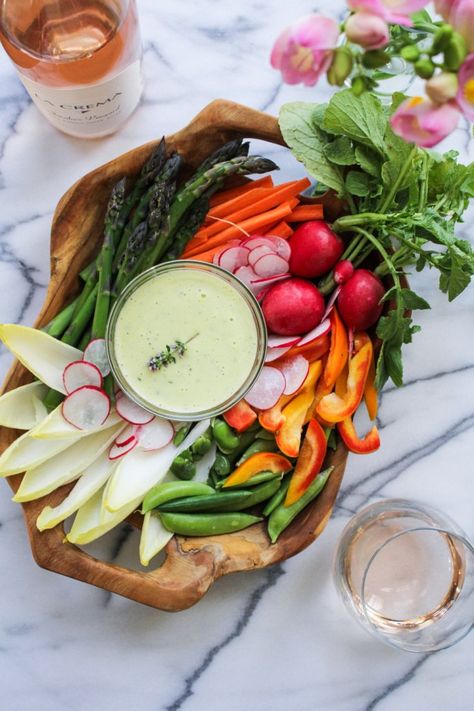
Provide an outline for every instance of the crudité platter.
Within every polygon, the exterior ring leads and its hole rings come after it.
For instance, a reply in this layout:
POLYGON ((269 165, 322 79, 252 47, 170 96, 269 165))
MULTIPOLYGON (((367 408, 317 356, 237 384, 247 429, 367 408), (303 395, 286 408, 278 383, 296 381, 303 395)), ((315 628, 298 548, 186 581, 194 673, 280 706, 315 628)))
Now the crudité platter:
MULTIPOLYGON (((375 423, 364 436, 357 433, 353 418, 360 405, 374 422, 377 412, 376 364, 381 345, 374 328, 390 312, 393 283, 406 298, 399 319, 407 318, 407 307, 424 308, 398 272, 388 275, 366 245, 357 259, 342 221, 339 235, 330 226, 347 213, 347 205, 328 190, 316 198, 301 197, 312 186, 308 178, 285 182, 272 172, 278 167, 264 156, 250 156, 245 139, 255 138, 285 146, 276 118, 221 99, 210 104, 185 128, 166 139, 141 146, 86 175, 63 196, 54 215, 51 237, 51 280, 44 305, 34 329, 6 324, 0 327, 0 338, 17 358, 7 377, 0 403, 1 444, 0 473, 7 478, 24 512, 33 555, 41 566, 158 608, 177 612, 197 602, 217 578, 228 573, 266 566, 293 556, 314 541, 328 522, 343 476, 348 450, 365 455, 381 446, 375 423), (157 265, 214 273, 244 285, 245 299, 259 302, 265 323, 262 357, 243 396, 207 417, 161 415, 161 402, 151 402, 155 382, 177 371, 186 379, 186 364, 195 360, 199 333, 163 341, 139 367, 136 393, 111 375, 111 323, 120 298, 141 275, 157 265), (147 572, 122 568, 87 554, 87 545, 128 519, 141 528, 139 557, 147 572), (165 563, 154 568, 153 559, 164 548, 165 563)), ((151 320, 160 326, 159 302, 151 320)), ((243 350, 237 338, 232 346, 236 356, 243 350)), ((142 336, 132 325, 131 340, 142 336)))

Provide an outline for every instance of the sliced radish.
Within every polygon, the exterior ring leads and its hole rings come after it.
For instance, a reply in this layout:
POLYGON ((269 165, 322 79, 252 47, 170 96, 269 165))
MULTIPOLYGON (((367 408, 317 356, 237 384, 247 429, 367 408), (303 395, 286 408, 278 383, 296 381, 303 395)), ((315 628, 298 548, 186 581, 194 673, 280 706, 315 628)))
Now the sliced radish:
POLYGON ((128 396, 123 393, 121 395, 116 397, 116 412, 127 422, 134 425, 143 425, 149 423, 154 417, 154 415, 143 408, 130 399, 128 396))
POLYGON ((265 363, 271 362, 281 357, 293 347, 291 346, 285 346, 287 347, 273 348, 267 348, 265 359, 265 363))
POLYGON ((306 379, 309 369, 309 363, 305 357, 301 355, 296 355, 285 359, 279 367, 285 378, 286 384, 283 394, 286 395, 292 395, 301 387, 306 379))
POLYGON ((262 245, 266 245, 272 248, 272 251, 274 251, 274 244, 271 238, 263 236, 254 235, 242 241, 242 246, 246 247, 251 250, 262 245))
POLYGON ((174 435, 174 428, 170 421, 156 416, 152 421, 147 424, 139 426, 137 429, 137 434, 139 445, 146 451, 158 450, 170 443, 174 435))
POLYGON ((288 262, 275 254, 268 254, 260 257, 254 265, 254 270, 259 277, 266 278, 288 272, 289 268, 288 262))
POLYGON ((258 278, 252 267, 248 266, 242 266, 237 269, 234 274, 241 281, 251 290, 253 294, 259 293, 262 289, 262 285, 253 284, 258 278))
POLYGON ((249 252, 248 263, 252 266, 263 256, 269 254, 275 254, 274 247, 264 244, 254 248, 249 252))
POLYGON ((331 329, 331 324, 330 319, 326 318, 317 326, 306 334, 298 343, 298 347, 305 345, 328 333, 331 329))
POLYGON ((271 335, 268 337, 267 344, 268 348, 273 349, 273 348, 278 349, 283 348, 287 346, 290 347, 294 345, 300 341, 301 336, 283 336, 271 335))
POLYGON ((101 389, 103 380, 101 372, 95 364, 82 360, 84 361, 75 361, 66 366, 63 372, 63 382, 66 393, 70 394, 79 388, 88 385, 92 385, 101 389))
POLYGON ((255 294, 256 299, 260 302, 264 299, 270 288, 271 287, 267 286, 262 289, 255 294))
POLYGON ((221 252, 218 261, 219 266, 233 273, 240 267, 248 265, 250 250, 245 247, 239 246, 235 246, 233 247, 229 247, 221 252))
POLYGON ((291 248, 290 244, 286 240, 281 237, 277 236, 267 235, 273 241, 274 251, 278 256, 282 257, 285 261, 289 261, 291 254, 291 248))
POLYGON ((131 451, 138 445, 138 441, 137 437, 133 436, 127 445, 118 446, 115 442, 110 448, 108 456, 110 460, 115 460, 120 458, 124 456, 131 451))
POLYGON ((341 290, 341 285, 339 285, 334 291, 331 296, 327 303, 325 311, 322 318, 322 322, 324 321, 332 310, 336 301, 341 290))
POLYGON ((86 347, 83 354, 83 360, 93 364, 100 370, 101 374, 105 377, 110 373, 110 364, 107 355, 105 339, 98 338, 91 341, 89 343, 86 347))
POLYGON ((91 385, 86 385, 76 390, 67 396, 62 405, 62 413, 67 422, 77 428, 83 430, 93 429, 103 424, 109 415, 110 409, 110 400, 107 394, 99 388, 91 385))
POLYGON ((118 447, 123 447, 128 445, 133 439, 137 439, 136 432, 136 426, 130 425, 119 434, 115 440, 114 444, 118 447))
POLYGON ((255 276, 251 283, 253 287, 257 286, 261 289, 271 286, 279 281, 290 278, 291 274, 287 272, 281 274, 277 274, 271 277, 263 278, 255 276))
POLYGON ((284 376, 282 372, 275 367, 264 366, 256 382, 245 396, 245 400, 252 406, 264 410, 273 407, 277 402, 283 393, 286 384, 284 376))

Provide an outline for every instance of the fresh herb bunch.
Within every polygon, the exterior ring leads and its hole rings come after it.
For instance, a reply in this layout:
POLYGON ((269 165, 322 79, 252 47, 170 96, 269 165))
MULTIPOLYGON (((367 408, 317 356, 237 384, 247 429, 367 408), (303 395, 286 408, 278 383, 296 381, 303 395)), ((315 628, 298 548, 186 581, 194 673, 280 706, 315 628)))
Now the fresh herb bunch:
MULTIPOLYGON (((391 107, 384 107, 374 94, 366 93, 358 98, 348 89, 334 95, 328 104, 291 103, 283 106, 280 113, 280 126, 285 140, 295 155, 317 181, 316 190, 318 194, 331 189, 346 203, 349 214, 337 219, 333 226, 336 232, 352 235, 342 257, 358 266, 376 251, 381 261, 375 272, 380 276, 392 275, 393 286, 384 297, 394 302, 394 308, 379 320, 376 334, 383 341, 378 358, 376 383, 379 390, 390 377, 396 386, 402 385, 403 375, 401 351, 402 345, 410 342, 419 328, 406 311, 430 308, 428 303, 414 292, 403 287, 400 277, 403 271, 413 267, 419 272, 427 266, 439 270, 439 287, 451 301, 467 287, 474 273, 474 254, 470 242, 456 237, 454 230, 474 194, 474 162, 468 165, 458 164, 456 151, 441 154, 409 144, 394 134, 389 123, 390 116, 405 98, 402 94, 394 94, 391 107)), ((330 274, 319 285, 323 293, 329 293, 335 286, 330 274)))
POLYGON ((172 345, 167 344, 164 349, 157 354, 151 357, 148 362, 147 365, 150 371, 154 372, 177 362, 177 358, 183 357, 187 349, 187 344, 200 334, 196 333, 185 342, 177 339, 172 345))

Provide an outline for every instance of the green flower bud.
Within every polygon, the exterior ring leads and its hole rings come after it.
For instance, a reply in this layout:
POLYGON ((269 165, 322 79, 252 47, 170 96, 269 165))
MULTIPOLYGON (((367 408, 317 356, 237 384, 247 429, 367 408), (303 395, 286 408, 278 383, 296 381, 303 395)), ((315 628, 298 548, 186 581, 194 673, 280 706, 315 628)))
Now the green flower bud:
POLYGON ((334 52, 333 60, 327 72, 327 79, 330 85, 342 86, 352 70, 353 66, 353 55, 349 48, 345 47, 339 47, 334 52))
POLYGON ((389 55, 382 50, 374 50, 366 51, 363 56, 362 61, 364 67, 371 69, 376 69, 381 67, 387 64, 390 60, 389 55))
POLYGON ((465 39, 458 33, 454 31, 448 45, 444 51, 444 65, 447 70, 452 71, 457 71, 463 62, 467 54, 467 49, 465 39))
POLYGON ((352 79, 351 85, 352 91, 355 96, 360 96, 366 89, 366 84, 364 78, 361 76, 357 76, 352 79))
POLYGON ((432 77, 435 71, 435 67, 431 60, 427 58, 421 58, 414 64, 414 68, 417 75, 424 79, 428 79, 432 77))
POLYGON ((411 63, 415 62, 419 59, 420 55, 420 51, 416 45, 407 45, 401 49, 400 54, 402 58, 411 63))
POLYGON ((449 25, 442 25, 436 32, 434 35, 433 40, 431 52, 434 55, 446 49, 449 44, 451 38, 453 34, 453 28, 449 25))

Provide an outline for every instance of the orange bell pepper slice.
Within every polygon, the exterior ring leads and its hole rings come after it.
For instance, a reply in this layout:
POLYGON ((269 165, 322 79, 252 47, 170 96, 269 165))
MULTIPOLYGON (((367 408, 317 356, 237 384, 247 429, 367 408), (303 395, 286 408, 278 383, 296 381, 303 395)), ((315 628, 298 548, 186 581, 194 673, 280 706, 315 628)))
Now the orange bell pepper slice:
POLYGON ((278 431, 275 439, 278 447, 285 454, 290 457, 297 457, 300 449, 302 429, 305 423, 308 411, 311 407, 314 399, 314 391, 316 383, 321 374, 322 368, 322 364, 320 360, 310 364, 309 372, 304 384, 303 388, 299 394, 291 400, 289 404, 283 409, 282 413, 284 420, 282 425, 278 431))
POLYGON ((308 426, 295 469, 291 477, 289 486, 284 505, 289 506, 297 501, 303 494, 322 468, 327 449, 327 443, 324 431, 319 423, 313 418, 308 426))
POLYGON ((276 404, 270 409, 260 412, 259 417, 259 422, 262 427, 268 431, 276 433, 283 424, 285 420, 284 416, 282 412, 283 408, 294 398, 296 394, 290 395, 282 395, 276 404))
POLYGON ((257 414, 245 400, 241 400, 235 405, 223 414, 224 419, 228 425, 240 433, 245 431, 257 420, 257 414))
MULTIPOLYGON (((309 362, 313 362, 322 358, 330 350, 330 338, 328 334, 326 334, 302 346, 295 345, 288 351, 287 351, 283 357, 287 357, 297 355, 303 355, 309 362)), ((278 364, 279 360, 274 361, 274 364, 278 364)))
MULTIPOLYGON (((373 420, 376 418, 378 411, 378 392, 375 386, 376 369, 375 368, 375 355, 373 352, 368 375, 364 391, 364 400, 370 419, 373 420)), ((355 351, 358 352, 370 339, 367 333, 361 331, 354 333, 354 343, 355 351)))
POLYGON ((336 307, 334 307, 329 316, 332 325, 331 332, 331 344, 326 364, 322 378, 322 384, 331 391, 339 375, 342 371, 348 359, 348 338, 346 329, 339 315, 336 307))
POLYGON ((357 454, 368 454, 377 450, 380 446, 380 437, 377 427, 373 426, 371 430, 361 439, 357 433, 353 422, 352 417, 348 417, 342 421, 337 423, 337 430, 348 450, 357 454))
POLYGON ((227 479, 222 488, 229 487, 244 483, 260 472, 267 471, 275 473, 285 473, 291 470, 293 465, 281 454, 269 452, 263 452, 254 454, 250 457, 238 467, 234 471, 227 479))
POLYGON ((359 405, 363 395, 372 357, 373 351, 372 344, 370 340, 350 359, 345 395, 341 396, 336 393, 331 393, 324 396, 317 406, 316 411, 319 416, 325 421, 331 423, 340 422, 353 414, 359 405))

